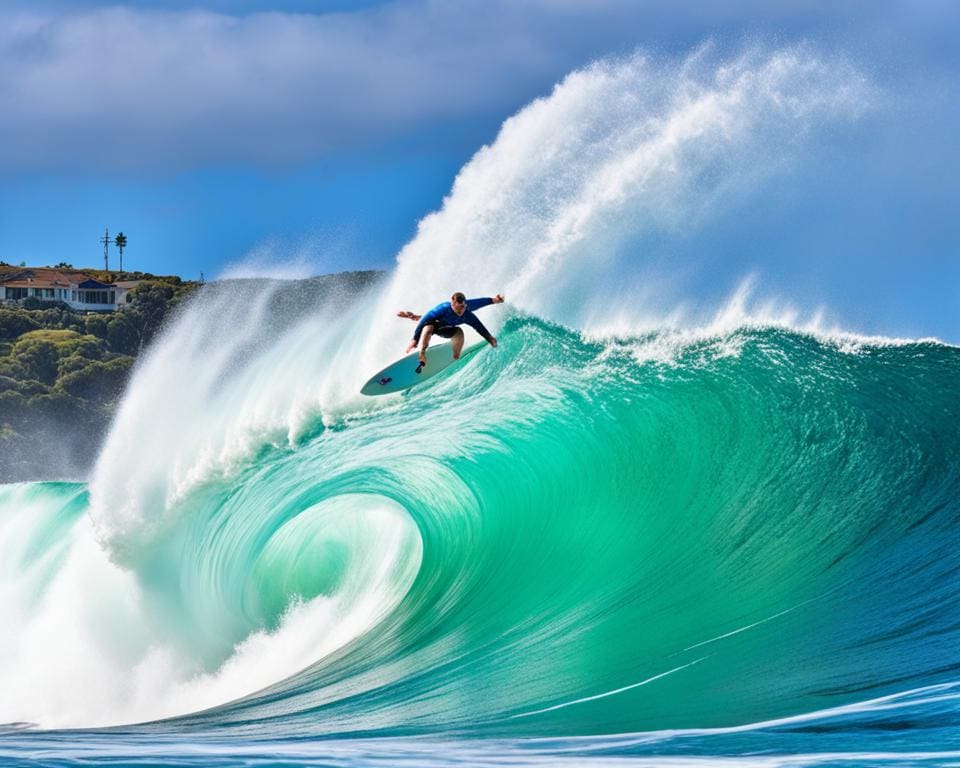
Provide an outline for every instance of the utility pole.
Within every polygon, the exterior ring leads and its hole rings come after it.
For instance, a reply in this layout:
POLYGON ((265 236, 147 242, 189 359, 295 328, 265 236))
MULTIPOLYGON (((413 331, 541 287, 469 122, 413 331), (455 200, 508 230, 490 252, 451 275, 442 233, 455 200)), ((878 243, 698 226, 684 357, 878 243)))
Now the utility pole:
POLYGON ((100 241, 104 246, 105 271, 109 271, 108 260, 108 252, 110 241, 108 228, 105 228, 105 232, 104 236, 100 241))

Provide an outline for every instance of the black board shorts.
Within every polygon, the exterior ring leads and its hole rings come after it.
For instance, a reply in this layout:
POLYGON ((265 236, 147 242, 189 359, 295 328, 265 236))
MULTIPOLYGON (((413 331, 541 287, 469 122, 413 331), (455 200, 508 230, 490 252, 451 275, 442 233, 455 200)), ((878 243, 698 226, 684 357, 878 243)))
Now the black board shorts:
POLYGON ((435 325, 433 333, 435 335, 444 338, 452 338, 459 329, 455 326, 444 326, 436 327, 435 325))

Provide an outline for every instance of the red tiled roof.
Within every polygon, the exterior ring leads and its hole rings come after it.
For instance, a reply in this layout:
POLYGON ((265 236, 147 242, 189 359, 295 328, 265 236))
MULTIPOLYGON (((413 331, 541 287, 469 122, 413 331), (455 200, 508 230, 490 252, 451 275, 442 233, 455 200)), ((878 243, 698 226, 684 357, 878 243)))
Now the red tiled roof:
POLYGON ((88 279, 92 279, 84 273, 77 270, 61 270, 50 268, 26 268, 0 275, 0 283, 15 287, 67 287, 74 286, 88 279))

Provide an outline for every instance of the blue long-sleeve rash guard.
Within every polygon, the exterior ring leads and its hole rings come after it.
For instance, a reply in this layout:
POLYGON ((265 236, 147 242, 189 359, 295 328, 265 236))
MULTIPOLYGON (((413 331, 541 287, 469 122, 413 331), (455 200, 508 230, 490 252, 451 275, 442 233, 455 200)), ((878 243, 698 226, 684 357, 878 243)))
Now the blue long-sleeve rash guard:
POLYGON ((463 315, 457 315, 449 301, 439 304, 423 315, 415 329, 413 337, 415 341, 419 342, 422 330, 428 324, 434 325, 435 328, 455 326, 466 323, 476 330, 485 340, 490 341, 492 336, 479 319, 473 314, 474 310, 493 304, 493 298, 467 299, 467 308, 463 315))

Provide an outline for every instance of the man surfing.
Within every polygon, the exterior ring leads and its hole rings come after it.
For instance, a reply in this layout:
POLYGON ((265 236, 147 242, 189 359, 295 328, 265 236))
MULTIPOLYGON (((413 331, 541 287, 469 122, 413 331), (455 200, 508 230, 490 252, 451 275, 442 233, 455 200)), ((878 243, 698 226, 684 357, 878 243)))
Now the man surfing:
POLYGON ((464 331, 456 326, 466 323, 476 330, 490 345, 497 347, 497 341, 474 314, 475 310, 489 305, 502 303, 505 299, 501 294, 488 298, 467 299, 462 292, 455 292, 450 301, 439 304, 422 316, 406 311, 397 312, 398 316, 419 322, 414 332, 413 337, 406 349, 407 353, 419 345, 419 361, 418 374, 426 362, 426 349, 433 335, 452 339, 453 359, 459 359, 464 343, 464 331))

